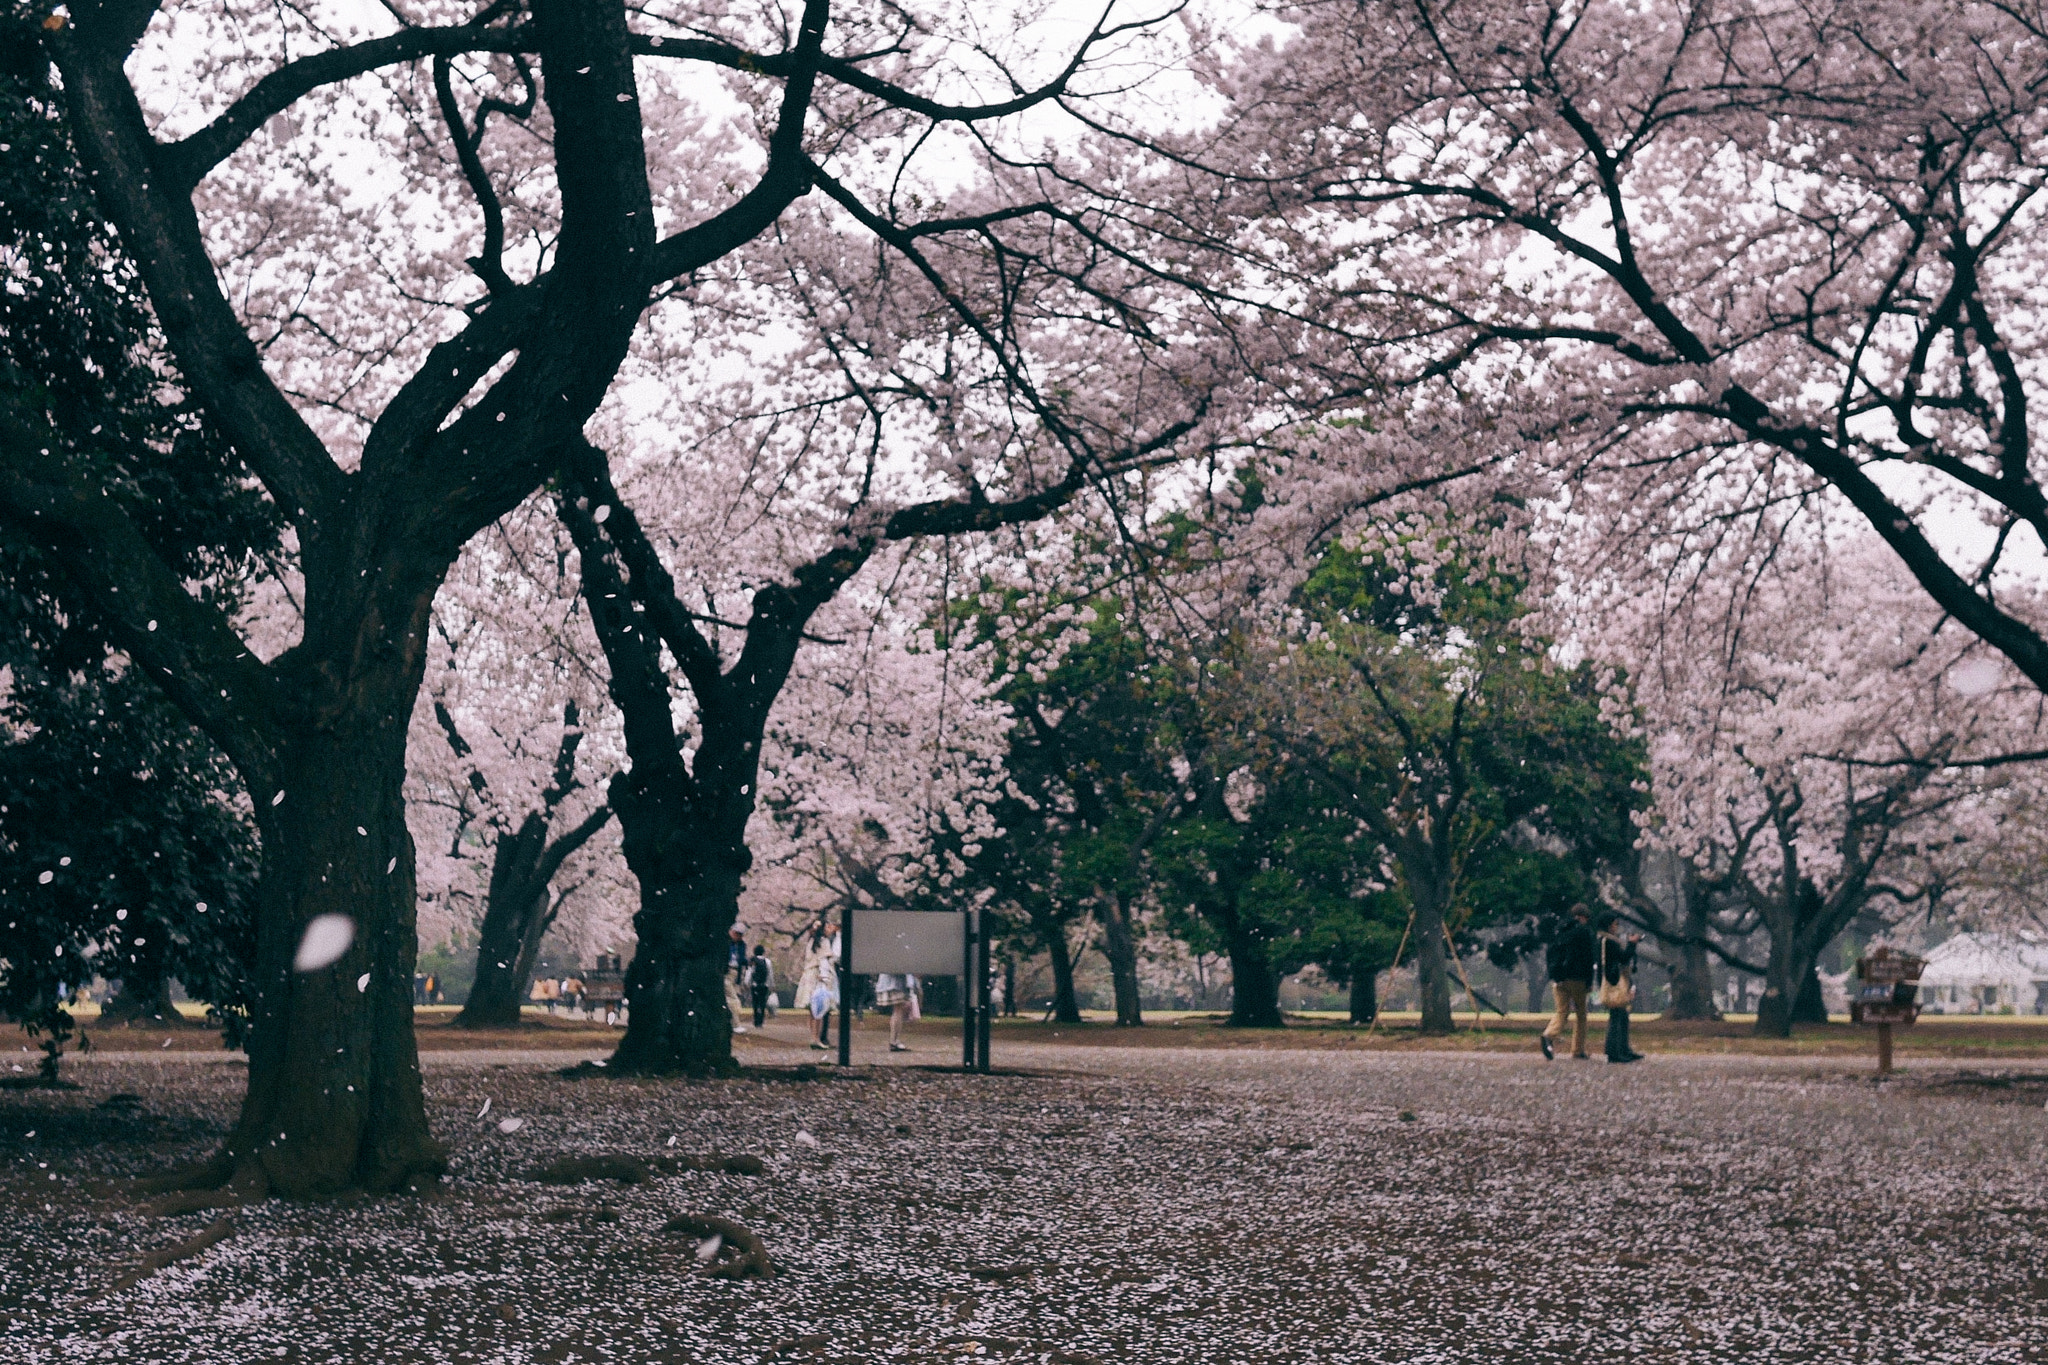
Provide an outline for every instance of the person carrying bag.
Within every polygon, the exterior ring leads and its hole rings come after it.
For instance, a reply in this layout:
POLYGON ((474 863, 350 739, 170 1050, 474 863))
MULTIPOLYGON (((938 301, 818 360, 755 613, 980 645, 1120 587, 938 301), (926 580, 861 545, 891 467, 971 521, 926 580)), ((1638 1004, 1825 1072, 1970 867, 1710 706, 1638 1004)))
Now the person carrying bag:
POLYGON ((1641 1060, 1644 1055, 1633 1050, 1629 1040, 1629 1017, 1634 998, 1633 973, 1640 935, 1622 935, 1618 928, 1620 916, 1609 910, 1598 918, 1599 975, 1598 1003, 1608 1011, 1605 1046, 1606 1059, 1609 1063, 1622 1064, 1641 1060))

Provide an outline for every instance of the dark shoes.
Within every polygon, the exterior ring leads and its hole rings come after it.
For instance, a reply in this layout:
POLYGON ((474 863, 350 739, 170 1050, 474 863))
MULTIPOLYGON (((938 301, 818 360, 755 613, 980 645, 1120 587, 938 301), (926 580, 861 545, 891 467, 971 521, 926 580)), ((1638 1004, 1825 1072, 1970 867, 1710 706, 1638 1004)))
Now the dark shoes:
POLYGON ((1554 1060, 1555 1052, 1551 1038, 1546 1034, 1539 1034, 1539 1042, 1541 1050, 1546 1060, 1554 1060))

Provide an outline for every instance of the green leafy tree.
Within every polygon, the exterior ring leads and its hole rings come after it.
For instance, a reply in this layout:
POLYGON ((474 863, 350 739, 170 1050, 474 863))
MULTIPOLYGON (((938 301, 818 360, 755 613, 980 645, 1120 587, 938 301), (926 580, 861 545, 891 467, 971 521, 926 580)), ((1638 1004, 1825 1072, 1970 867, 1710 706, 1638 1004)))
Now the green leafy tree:
MULTIPOLYGON (((34 537, 0 522, 0 865, 0 1010, 51 1037, 49 1072, 72 1023, 61 1007, 65 989, 100 973, 123 982, 113 1012, 167 1020, 172 978, 209 1002, 233 1039, 245 1015, 255 837, 239 785, 219 753, 109 641, 100 613, 34 537)), ((237 603, 250 557, 276 548, 279 524, 226 444, 181 393, 131 266, 99 215, 25 15, 1 15, 0 170, 0 398, 10 410, 39 413, 48 434, 198 595, 227 610, 237 603)))
POLYGON ((1544 638, 1530 630, 1516 577, 1477 558, 1461 558, 1450 537, 1410 537, 1372 551, 1338 546, 1323 557, 1300 592, 1300 627, 1263 642, 1265 673, 1247 706, 1258 713, 1269 742, 1327 787, 1386 850, 1411 914, 1411 938, 1420 980, 1424 1033, 1451 1031, 1450 971, 1459 933, 1513 921, 1553 902, 1567 862, 1605 857, 1633 842, 1630 812, 1640 804, 1641 757, 1615 735, 1603 715, 1593 666, 1559 667, 1544 638))

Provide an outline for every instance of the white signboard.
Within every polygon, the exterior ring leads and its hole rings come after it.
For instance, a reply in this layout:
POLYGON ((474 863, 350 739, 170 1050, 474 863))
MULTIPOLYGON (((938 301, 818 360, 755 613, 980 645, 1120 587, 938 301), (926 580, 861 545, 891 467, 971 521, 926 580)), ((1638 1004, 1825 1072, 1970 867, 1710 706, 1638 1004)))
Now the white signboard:
POLYGON ((848 947, 848 970, 855 974, 900 973, 937 976, 957 976, 962 972, 966 933, 966 912, 938 912, 853 910, 848 947))

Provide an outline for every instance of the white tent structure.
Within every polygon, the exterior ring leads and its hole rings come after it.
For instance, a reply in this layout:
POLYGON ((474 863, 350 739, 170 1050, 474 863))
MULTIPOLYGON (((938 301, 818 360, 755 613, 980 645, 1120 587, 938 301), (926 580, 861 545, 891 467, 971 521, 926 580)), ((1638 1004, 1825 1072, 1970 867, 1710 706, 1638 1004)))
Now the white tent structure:
POLYGON ((2008 937, 1962 932, 1926 952, 1927 966, 1921 979, 1920 998, 1923 1014, 2048 1014, 2048 947, 2031 935, 2008 937))

